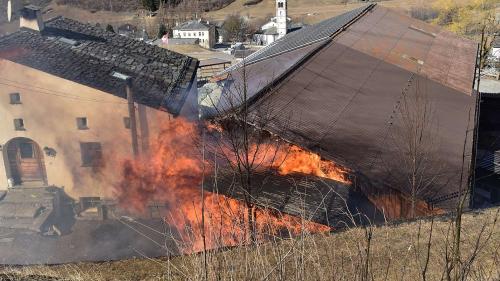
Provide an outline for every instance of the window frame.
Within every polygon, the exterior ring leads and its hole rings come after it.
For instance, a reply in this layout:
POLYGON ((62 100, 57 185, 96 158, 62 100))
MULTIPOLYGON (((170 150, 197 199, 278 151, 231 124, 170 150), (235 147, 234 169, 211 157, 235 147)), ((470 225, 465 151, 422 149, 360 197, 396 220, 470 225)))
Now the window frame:
POLYGON ((16 92, 12 92, 14 93, 9 93, 9 101, 11 105, 23 104, 22 103, 20 93, 16 92), (17 99, 15 98, 12 97, 17 97, 17 99))
POLYGON ((25 123, 23 118, 16 118, 12 121, 14 122, 14 127, 16 131, 24 131, 26 130, 25 123))
POLYGON ((86 117, 76 117, 76 121, 77 129, 80 130, 87 130, 89 129, 88 122, 88 118, 86 117))
POLYGON ((99 168, 103 166, 103 157, 102 144, 99 142, 80 142, 81 165, 82 167, 99 168))
POLYGON ((35 148, 33 143, 27 142, 20 142, 19 145, 19 157, 22 159, 35 159, 35 148), (24 157, 28 155, 27 153, 26 155, 27 150, 25 149, 29 146, 30 153, 31 152, 29 157, 24 157))

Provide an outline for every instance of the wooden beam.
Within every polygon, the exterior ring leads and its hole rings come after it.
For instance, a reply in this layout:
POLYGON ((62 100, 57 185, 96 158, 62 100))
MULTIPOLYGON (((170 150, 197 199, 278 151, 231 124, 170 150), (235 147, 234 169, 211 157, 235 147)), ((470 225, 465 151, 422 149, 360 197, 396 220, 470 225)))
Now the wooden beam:
POLYGON ((126 80, 126 90, 128 105, 128 109, 130 121, 130 127, 132 144, 132 148, 134 156, 135 157, 139 157, 138 141, 137 126, 135 112, 135 108, 132 87, 132 79, 130 78, 126 80))

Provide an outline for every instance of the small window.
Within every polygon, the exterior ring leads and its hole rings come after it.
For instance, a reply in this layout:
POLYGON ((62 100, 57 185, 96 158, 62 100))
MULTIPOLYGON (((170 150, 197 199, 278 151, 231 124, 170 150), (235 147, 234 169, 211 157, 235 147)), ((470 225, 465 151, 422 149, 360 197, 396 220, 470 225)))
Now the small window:
POLYGON ((203 32, 199 32, 199 36, 202 36, 203 34, 203 32))
POLYGON ((183 37, 186 37, 186 32, 183 32, 183 37))
POLYGON ((22 118, 17 118, 19 119, 14 119, 14 124, 15 130, 20 131, 21 131, 25 130, 25 126, 24 121, 22 118))
POLYGON ((87 130, 88 128, 88 122, 86 117, 78 117, 77 119, 76 117, 77 124, 77 128, 80 130, 87 130))
POLYGON ((279 8, 283 8, 284 7, 284 3, 282 2, 278 2, 278 6, 279 8))
POLYGON ((81 144, 80 142, 81 154, 82 166, 85 167, 101 167, 103 163, 102 150, 101 143, 97 142, 82 142, 81 144))
POLYGON ((123 118, 124 126, 126 129, 130 129, 131 124, 130 121, 130 117, 125 117, 123 118))
POLYGON ((35 158, 34 155, 33 143, 22 142, 18 144, 20 145, 19 146, 20 158, 23 159, 31 159, 35 158))
POLYGON ((21 98, 19 93, 13 93, 9 94, 10 96, 10 104, 21 104, 21 98))

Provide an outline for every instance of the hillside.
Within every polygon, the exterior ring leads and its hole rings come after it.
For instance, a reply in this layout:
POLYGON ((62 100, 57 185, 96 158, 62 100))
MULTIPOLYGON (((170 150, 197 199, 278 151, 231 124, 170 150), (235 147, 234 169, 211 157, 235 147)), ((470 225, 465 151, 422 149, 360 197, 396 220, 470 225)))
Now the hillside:
MULTIPOLYGON (((303 239, 285 240, 249 247, 241 247, 207 254, 208 280, 360 280, 367 276, 372 280, 422 280, 422 272, 426 271, 427 280, 440 280, 444 273, 445 253, 451 248, 452 228, 448 217, 439 217, 433 222, 429 219, 391 226, 382 226, 371 229, 355 228, 344 232, 325 235, 307 236, 303 239), (430 249, 428 262, 426 264, 428 247, 430 249)), ((39 280, 204 280, 203 255, 192 255, 173 258, 169 261, 153 259, 139 259, 102 263, 87 263, 66 265, 17 268, 5 268, 0 271, 0 279, 9 277, 13 280, 32 280, 33 276, 45 276, 50 278, 39 280)), ((493 208, 464 215, 462 224, 461 255, 463 264, 471 264, 470 268, 463 271, 468 273, 468 280, 500 280, 500 227, 497 222, 500 208, 493 208)))
MULTIPOLYGON (((307 23, 314 23, 337 15, 356 8, 366 3, 358 3, 338 4, 343 1, 337 0, 288 0, 288 13, 291 18, 298 20, 302 20, 307 23)), ((243 16, 247 16, 253 19, 263 19, 275 14, 275 0, 264 0, 258 4, 250 6, 243 5, 248 0, 235 0, 233 3, 222 9, 207 13, 207 17, 217 20, 223 20, 228 14, 239 14, 243 16)), ((418 0, 389 0, 379 2, 379 4, 388 7, 399 9, 405 12, 413 6, 422 2, 418 0)))

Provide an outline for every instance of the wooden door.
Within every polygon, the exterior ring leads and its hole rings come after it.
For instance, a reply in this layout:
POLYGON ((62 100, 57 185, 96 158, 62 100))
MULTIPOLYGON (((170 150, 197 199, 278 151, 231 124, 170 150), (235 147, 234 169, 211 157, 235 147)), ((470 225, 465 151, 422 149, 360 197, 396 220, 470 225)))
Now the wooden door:
POLYGON ((22 138, 24 139, 17 139, 10 141, 8 149, 8 155, 11 173, 11 176, 14 180, 14 184, 21 185, 30 182, 38 182, 42 183, 45 182, 45 173, 41 154, 38 145, 31 140, 22 138))

